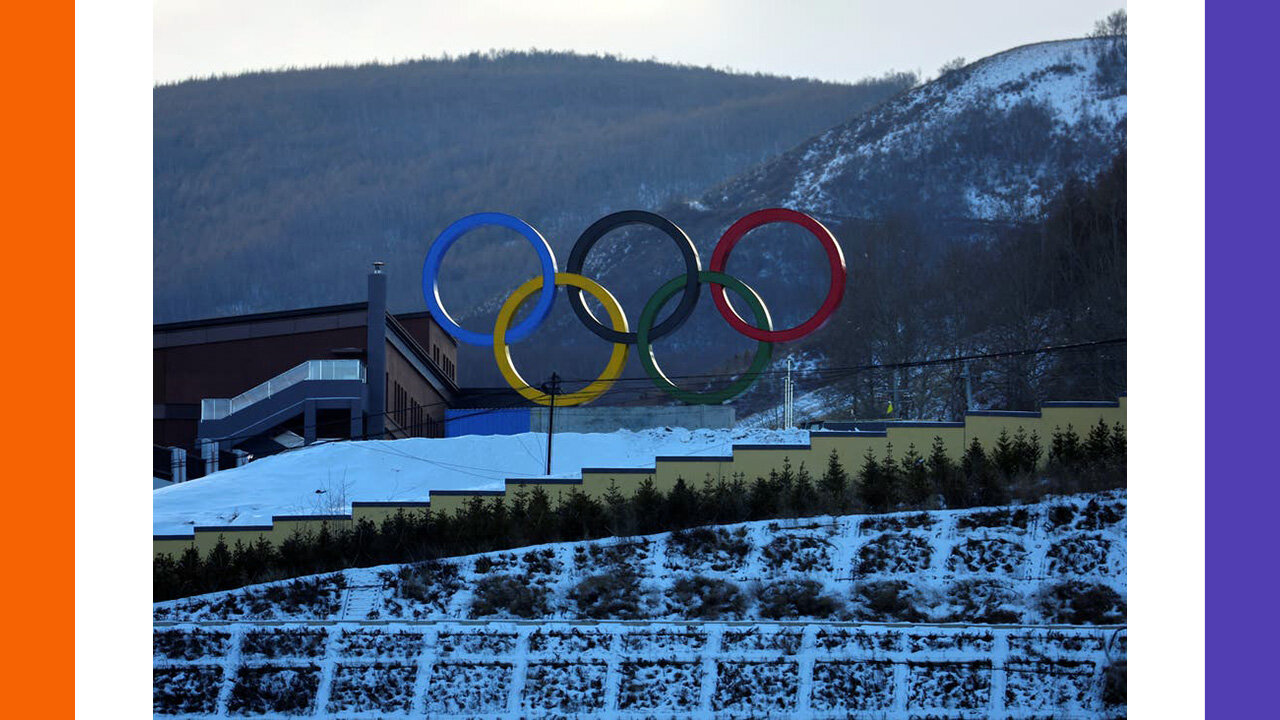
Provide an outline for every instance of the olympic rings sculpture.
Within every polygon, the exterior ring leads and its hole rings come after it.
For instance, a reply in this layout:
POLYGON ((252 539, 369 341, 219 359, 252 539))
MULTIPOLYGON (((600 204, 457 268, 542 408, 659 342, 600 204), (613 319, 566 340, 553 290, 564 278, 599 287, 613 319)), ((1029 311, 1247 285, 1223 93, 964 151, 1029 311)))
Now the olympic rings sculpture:
POLYGON ((831 232, 817 220, 793 209, 771 208, 750 213, 731 225, 714 248, 709 269, 703 271, 697 250, 687 235, 672 221, 654 213, 635 210, 613 213, 595 222, 583 232, 571 250, 566 271, 560 273, 553 251, 543 236, 529 224, 511 215, 489 212, 466 216, 448 226, 430 247, 423 266, 422 285, 425 302, 440 325, 464 343, 493 347, 495 361, 506 382, 527 400, 544 406, 553 403, 553 396, 530 386, 516 369, 508 346, 528 338, 550 314, 558 287, 565 287, 571 308, 586 328, 613 346, 608 364, 595 380, 579 391, 554 395, 554 403, 563 407, 588 403, 606 393, 623 373, 630 345, 636 344, 644 370, 656 386, 675 398, 690 404, 719 404, 732 399, 750 387, 771 361, 773 343, 794 341, 816 331, 831 317, 843 298, 847 272, 842 248, 831 232), (792 223, 805 229, 823 245, 830 269, 830 286, 821 306, 810 318, 792 328, 775 329, 765 303, 748 284, 724 272, 731 252, 749 231, 770 223, 792 223), (511 228, 526 239, 539 258, 542 273, 519 286, 502 305, 491 335, 464 329, 447 312, 439 296, 438 274, 446 252, 468 232, 489 225, 511 228), (654 356, 653 342, 677 330, 691 315, 699 299, 703 283, 709 285, 714 305, 731 327, 759 344, 748 370, 726 388, 700 393, 680 388, 665 375, 654 356), (685 272, 661 285, 643 307, 636 327, 633 331, 619 302, 606 288, 582 274, 588 253, 608 232, 629 225, 645 225, 658 229, 673 241, 685 261, 685 272), (726 289, 739 296, 751 310, 755 323, 742 319, 727 300, 726 289), (594 316, 582 296, 584 291, 600 302, 609 318, 607 325, 594 316), (512 327, 517 308, 536 293, 537 299, 528 317, 512 327), (683 293, 677 307, 663 322, 655 324, 658 315, 678 291, 683 293))

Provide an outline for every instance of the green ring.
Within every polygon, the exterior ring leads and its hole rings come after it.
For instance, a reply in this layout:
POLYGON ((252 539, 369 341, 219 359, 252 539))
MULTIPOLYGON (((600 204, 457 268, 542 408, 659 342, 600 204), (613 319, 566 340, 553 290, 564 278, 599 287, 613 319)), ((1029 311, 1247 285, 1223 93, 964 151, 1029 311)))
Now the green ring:
MULTIPOLYGON (((657 364, 653 354, 649 336, 656 316, 670 299, 687 284, 687 276, 682 274, 661 286, 645 305, 639 319, 637 330, 637 347, 641 363, 654 384, 665 392, 686 403, 712 405, 724 403, 748 389, 771 361, 773 343, 759 340, 756 353, 750 366, 738 380, 722 390, 700 393, 691 392, 680 388, 668 379, 657 364)), ((755 326, 772 330, 772 323, 767 309, 757 293, 741 280, 720 272, 710 271, 699 271, 699 282, 722 285, 733 291, 747 302, 755 316, 755 326)))

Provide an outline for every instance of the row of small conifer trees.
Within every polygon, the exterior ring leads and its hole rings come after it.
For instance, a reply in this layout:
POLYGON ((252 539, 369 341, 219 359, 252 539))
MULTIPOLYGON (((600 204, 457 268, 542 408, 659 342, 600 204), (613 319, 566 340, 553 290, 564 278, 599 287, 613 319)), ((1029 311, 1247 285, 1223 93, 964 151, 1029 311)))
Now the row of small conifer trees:
POLYGON ((815 476, 803 463, 795 467, 785 460, 782 468, 748 482, 742 474, 693 482, 680 477, 668 492, 660 491, 648 477, 628 496, 614 482, 600 500, 573 488, 558 492, 554 500, 542 485, 520 486, 509 497, 472 498, 454 514, 429 512, 400 513, 376 524, 366 519, 336 530, 325 525, 316 533, 298 533, 276 546, 262 538, 253 543, 219 543, 204 557, 192 547, 179 556, 159 555, 153 565, 153 597, 158 601, 303 575, 396 562, 410 562, 546 543, 673 531, 694 526, 819 515, 970 507, 1036 500, 1046 495, 1124 487, 1126 447, 1124 427, 1100 422, 1081 438, 1072 427, 1055 430, 1043 465, 1040 439, 1019 429, 1014 435, 1003 432, 988 451, 975 438, 958 463, 950 458, 940 437, 924 455, 912 444, 898 457, 890 444, 880 457, 868 450, 856 471, 850 472, 834 450, 820 476, 815 476))

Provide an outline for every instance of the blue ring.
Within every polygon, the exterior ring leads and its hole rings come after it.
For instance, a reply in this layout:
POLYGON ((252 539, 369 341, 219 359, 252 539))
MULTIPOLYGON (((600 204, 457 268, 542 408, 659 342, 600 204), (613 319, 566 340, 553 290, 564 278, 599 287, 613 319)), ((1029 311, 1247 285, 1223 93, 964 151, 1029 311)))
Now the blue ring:
POLYGON ((422 288, 425 301, 432 314, 445 330, 458 339, 473 345, 493 346, 493 333, 482 333, 466 330, 456 323, 444 308, 438 293, 438 275, 445 252, 468 231, 487 225, 496 225, 516 231, 529 241, 539 256, 543 279, 543 286, 532 312, 524 321, 509 329, 505 338, 507 343, 516 343, 529 337, 550 313, 556 292, 555 276, 557 272, 557 263, 551 247, 538 231, 522 220, 508 214, 487 212, 469 215, 454 222, 440 234, 430 248, 423 265, 422 288))

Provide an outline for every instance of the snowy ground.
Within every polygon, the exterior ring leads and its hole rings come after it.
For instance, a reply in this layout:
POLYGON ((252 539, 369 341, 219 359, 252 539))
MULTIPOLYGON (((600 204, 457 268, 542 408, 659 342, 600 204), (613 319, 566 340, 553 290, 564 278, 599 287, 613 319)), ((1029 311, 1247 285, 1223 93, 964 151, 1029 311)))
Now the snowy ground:
POLYGON ((720 527, 717 541, 694 544, 669 534, 581 543, 562 543, 453 559, 436 566, 434 579, 407 588, 404 565, 354 570, 316 578, 311 600, 288 608, 276 600, 287 581, 154 605, 154 708, 164 717, 541 717, 838 718, 1074 718, 1087 720, 1124 716, 1125 706, 1105 691, 1107 672, 1126 658, 1123 615, 1107 626, 1051 626, 1040 610, 1047 586, 1066 581, 1093 583, 1126 592, 1125 494, 1111 492, 1052 499, 1026 506, 759 522, 720 527), (637 620, 584 621, 572 591, 581 582, 598 576, 636 576, 637 620), (692 575, 732 583, 750 599, 728 619, 695 622, 690 606, 672 602, 675 584, 692 575), (517 621, 497 611, 476 616, 476 588, 503 575, 544 594, 545 612, 531 621, 517 621), (827 617, 765 618, 761 593, 799 579, 814 580, 839 607, 827 617), (864 583, 905 582, 925 616, 910 624, 869 622, 857 591, 864 583), (992 590, 977 600, 1008 615, 1000 624, 934 624, 958 612, 956 589, 979 586, 992 590))
POLYGON ((218 627, 175 626, 156 630, 154 711, 162 717, 297 716, 332 718, 433 717, 524 718, 528 717, 835 718, 1108 718, 1124 715, 1124 706, 1106 704, 1105 669, 1126 657, 1126 633, 1121 628, 893 627, 889 626, 672 624, 627 625, 513 624, 437 625, 218 627))
MULTIPOLYGON (((153 491, 153 533, 158 534, 188 534, 195 525, 270 525, 272 515, 350 513, 351 502, 426 501, 431 490, 501 489, 506 478, 542 476, 546 466, 546 434, 528 433, 511 436, 468 436, 453 438, 328 443, 270 457, 188 482, 153 491)), ((637 432, 625 431, 591 434, 564 433, 554 436, 552 476, 577 477, 583 467, 652 467, 656 456, 730 455, 733 444, 806 443, 805 432, 750 429, 698 430, 663 428, 637 432)))

